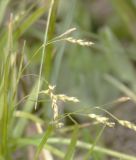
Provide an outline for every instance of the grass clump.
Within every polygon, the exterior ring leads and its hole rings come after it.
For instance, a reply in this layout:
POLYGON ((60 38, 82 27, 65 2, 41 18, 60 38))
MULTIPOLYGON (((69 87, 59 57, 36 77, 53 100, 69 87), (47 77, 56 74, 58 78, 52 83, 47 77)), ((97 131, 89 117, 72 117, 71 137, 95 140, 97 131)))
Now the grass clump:
MULTIPOLYGON (((1 32, 0 47, 1 52, 0 56, 1 60, 0 65, 0 150, 0 160, 25 159, 32 159, 36 160, 41 159, 63 159, 65 160, 78 159, 78 155, 85 160, 92 158, 97 159, 104 159, 107 155, 115 158, 127 160, 132 160, 136 159, 135 155, 131 155, 103 147, 100 147, 98 143, 106 127, 115 128, 117 123, 136 132, 136 125, 127 120, 122 120, 113 115, 110 111, 108 107, 123 103, 130 100, 135 102, 135 91, 128 88, 122 83, 123 80, 134 86, 134 69, 128 57, 123 55, 123 48, 110 29, 105 29, 98 33, 90 33, 85 31, 78 35, 85 24, 87 29, 88 22, 78 27, 78 19, 75 27, 71 28, 73 13, 77 4, 76 0, 72 0, 70 8, 72 12, 66 18, 66 22, 62 24, 64 32, 57 27, 57 13, 60 4, 58 0, 43 1, 37 1, 29 6, 27 2, 21 2, 15 12, 16 13, 12 13, 5 24, 3 16, 11 9, 8 4, 16 5, 11 0, 1 1, 0 5, 1 11, 0 22, 2 30, 1 32), (91 85, 94 94, 91 106, 97 101, 104 105, 97 107, 85 107, 81 97, 84 92, 81 87, 86 85, 86 92, 91 85), (91 143, 83 141, 83 130, 87 129, 90 133, 92 125, 96 131, 101 125, 102 127, 91 143), (113 97, 111 93, 109 103, 104 101, 108 98, 107 93, 112 88, 107 84, 104 89, 100 81, 104 79, 114 85, 118 89, 113 91, 113 97), (124 75, 118 67, 122 68, 123 64, 128 64, 129 68, 127 71, 131 77, 124 75), (91 63, 88 67, 88 61, 83 65, 79 60, 89 60, 91 55, 91 63), (41 30, 37 30, 37 26, 41 28, 41 22, 46 19, 46 23, 41 30), (97 53, 101 50, 104 54, 103 57, 100 55, 93 56, 93 52, 97 53), (109 75, 109 71, 115 76, 121 80, 119 81, 109 75), (82 54, 75 58, 75 53, 81 50, 82 54), (86 75, 91 82, 90 86, 85 79, 86 75), (76 90, 76 86, 79 82, 80 92, 76 90), (65 47, 67 52, 72 53, 66 56, 64 53, 65 47), (104 99, 101 93, 101 86, 104 90, 104 99), (122 58, 121 65, 117 59, 121 57, 122 58), (119 90, 128 96, 120 95, 119 90), (87 73, 89 67, 92 77, 87 73), (112 53, 119 50, 119 55, 112 53), (77 72, 71 76, 72 71, 76 70, 77 72), (88 40, 84 40, 80 36, 84 36, 88 40), (80 77, 73 78, 76 73, 80 77), (101 158, 95 158, 99 153, 101 158), (71 73, 69 66, 73 67, 71 73), (63 86, 67 80, 68 85, 63 86), (104 64, 106 58, 109 61, 104 64), (101 62, 100 66, 97 66, 98 62, 101 62), (72 65, 69 63, 72 58, 72 65), (111 46, 113 42, 116 46, 111 46), (71 47, 66 48, 66 44, 71 47), (75 97, 66 95, 76 95, 75 97), (57 37, 56 32, 60 33, 57 37), (32 158, 28 157, 32 154, 32 158), (90 55, 85 53, 90 52, 90 55), (110 100, 115 98, 115 101, 110 100), (80 73, 80 66, 82 66, 80 73), (92 60, 94 57, 94 63, 92 60), (59 94, 60 92, 65 94, 59 94), (108 62, 113 62, 110 64, 108 62), (102 74, 104 75, 102 79, 102 74)), ((124 4, 122 9, 119 13, 124 19, 125 9, 130 10, 124 4)), ((136 40, 132 35, 132 28, 128 25, 126 26, 129 31, 134 41, 136 40)), ((127 20, 123 19, 127 23, 131 23, 127 20)), ((116 1, 113 3, 116 7, 116 1)), ((61 2, 63 7, 63 2, 61 2)))

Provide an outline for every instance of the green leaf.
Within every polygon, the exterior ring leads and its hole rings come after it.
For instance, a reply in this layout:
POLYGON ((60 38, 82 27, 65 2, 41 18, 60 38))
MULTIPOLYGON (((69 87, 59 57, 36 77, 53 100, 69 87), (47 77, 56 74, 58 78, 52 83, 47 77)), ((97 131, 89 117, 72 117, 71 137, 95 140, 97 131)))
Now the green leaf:
POLYGON ((127 55, 126 51, 125 50, 119 41, 109 28, 105 28, 103 32, 102 33, 101 41, 103 46, 102 45, 102 49, 105 55, 106 55, 107 61, 108 62, 110 67, 111 67, 112 72, 116 75, 122 80, 128 83, 135 83, 135 73, 134 68, 131 62, 131 61, 127 55))
POLYGON ((96 144, 100 138, 105 128, 105 126, 103 126, 96 138, 93 144, 85 156, 84 160, 89 160, 91 155, 92 155, 93 152, 96 145, 96 144))
POLYGON ((10 0, 1 0, 0 3, 0 25, 4 17, 5 11, 10 0))
POLYGON ((122 25, 125 27, 126 26, 128 29, 133 39, 136 41, 136 35, 135 28, 136 16, 134 8, 132 7, 131 6, 129 2, 130 1, 118 0, 111 0, 111 4, 112 3, 114 8, 115 8, 118 13, 118 14, 121 18, 125 25, 122 25))
POLYGON ((135 93, 121 82, 117 79, 112 76, 108 75, 105 75, 105 79, 108 81, 121 91, 131 98, 132 98, 132 101, 133 99, 136 103, 136 93, 135 93))
POLYGON ((70 145, 68 147, 67 151, 65 155, 64 160, 69 160, 74 159, 71 157, 73 157, 76 146, 76 144, 78 139, 78 135, 79 129, 78 125, 75 125, 71 140, 70 145))
POLYGON ((14 38, 19 38, 29 27, 30 29, 30 26, 36 22, 38 18, 39 19, 47 10, 47 6, 45 7, 43 7, 39 8, 29 16, 27 18, 24 22, 17 30, 18 31, 16 31, 14 36, 16 37, 14 38))
POLYGON ((34 160, 38 160, 38 158, 41 152, 44 147, 44 146, 52 132, 53 128, 53 126, 51 125, 49 125, 40 143, 38 147, 35 155, 34 160))
MULTIPOLYGON (((34 107, 35 102, 36 94, 35 94, 37 89, 38 79, 37 81, 34 85, 31 91, 29 96, 28 97, 28 98, 25 103, 23 109, 24 112, 31 112, 34 107)), ((17 122, 16 126, 14 127, 13 134, 14 137, 20 137, 22 134, 27 123, 27 120, 25 119, 19 119, 17 122)), ((42 86, 42 82, 41 80, 40 87, 42 86)))

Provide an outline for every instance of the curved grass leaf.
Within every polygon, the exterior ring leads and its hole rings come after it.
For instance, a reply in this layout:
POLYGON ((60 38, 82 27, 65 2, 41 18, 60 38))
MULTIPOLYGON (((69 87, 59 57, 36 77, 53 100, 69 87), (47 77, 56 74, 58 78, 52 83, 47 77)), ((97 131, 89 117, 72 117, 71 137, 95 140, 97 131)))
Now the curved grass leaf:
POLYGON ((78 139, 78 135, 79 129, 78 125, 75 125, 73 133, 71 139, 70 146, 69 144, 68 149, 65 155, 64 160, 69 160, 74 159, 71 157, 73 157, 76 146, 76 144, 78 139))
POLYGON ((53 128, 53 126, 51 125, 49 125, 40 143, 38 147, 35 155, 34 160, 38 160, 38 158, 41 152, 44 147, 44 146, 52 132, 53 128))

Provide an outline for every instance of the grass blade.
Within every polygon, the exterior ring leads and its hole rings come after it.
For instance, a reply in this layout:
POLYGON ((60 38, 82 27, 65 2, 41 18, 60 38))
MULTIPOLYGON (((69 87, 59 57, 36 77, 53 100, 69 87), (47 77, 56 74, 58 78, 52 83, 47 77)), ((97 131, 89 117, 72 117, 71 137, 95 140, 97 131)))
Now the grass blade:
MULTIPOLYGON (((49 28, 47 38, 48 36, 48 41, 49 41, 54 38, 55 29, 55 25, 57 17, 57 10, 59 2, 59 0, 55 0, 52 7, 51 18, 50 16, 49 26, 50 26, 49 28)), ((43 68, 45 72, 45 74, 46 80, 50 81, 51 72, 52 64, 52 57, 54 49, 53 44, 51 44, 46 47, 46 51, 48 54, 46 55, 45 64, 43 67, 43 68)))
POLYGON ((96 143, 97 143, 105 128, 105 126, 103 126, 96 138, 92 146, 89 150, 84 159, 85 160, 89 160, 91 155, 93 152, 96 145, 96 143))
POLYGON ((15 117, 24 118, 24 119, 28 119, 32 120, 32 121, 37 123, 44 124, 44 121, 40 118, 35 115, 34 115, 31 113, 20 111, 15 111, 14 114, 15 117))
POLYGON ((111 83, 117 88, 123 92, 133 100, 136 102, 136 94, 122 83, 115 78, 109 75, 107 75, 106 74, 105 79, 111 83))
POLYGON ((44 146, 52 132, 53 128, 53 126, 51 125, 49 125, 46 132, 45 133, 38 147, 35 155, 34 160, 38 160, 38 158, 40 154, 40 153, 44 147, 44 146))
MULTIPOLYGON (((38 81, 37 81, 32 89, 28 98, 25 104, 24 103, 23 111, 27 112, 31 112, 34 106, 35 101, 32 100, 35 100, 36 96, 35 94, 37 87, 38 81)), ((22 134, 26 125, 27 121, 26 119, 19 119, 17 122, 16 126, 14 127, 13 134, 14 137, 20 137, 22 134)), ((41 88, 42 85, 42 80, 40 86, 41 88)))
POLYGON ((10 104, 9 99, 11 88, 11 83, 9 83, 11 67, 11 57, 13 49, 12 29, 12 17, 11 15, 10 20, 8 26, 8 33, 7 46, 5 54, 4 64, 3 75, 1 91, 0 95, 2 96, 0 97, 2 101, 1 111, 2 111, 0 119, 0 127, 1 125, 0 131, 1 141, 0 146, 0 150, 1 154, 4 158, 9 159, 9 155, 10 153, 8 151, 8 137, 9 135, 8 130, 9 122, 10 104))
POLYGON ((10 0, 1 0, 0 3, 0 25, 2 21, 3 20, 6 8, 10 0))
POLYGON ((135 27, 135 23, 136 19, 135 10, 133 10, 133 9, 129 4, 127 1, 121 0, 117 1, 119 0, 113 0, 111 1, 113 5, 117 11, 119 16, 121 17, 128 29, 133 39, 136 41, 136 36, 135 27))
MULTIPOLYGON (((123 160, 136 160, 136 157, 131 155, 129 155, 122 153, 112 150, 102 147, 96 146, 94 148, 95 153, 96 152, 97 152, 107 155, 117 158, 121 158, 123 160)), ((56 138, 50 138, 48 141, 48 143, 53 144, 60 144, 58 143, 68 145, 70 143, 70 139, 56 138)), ((87 150, 91 148, 92 146, 92 144, 86 143, 81 141, 77 141, 77 142, 76 146, 83 149, 87 149, 87 150)))
MULTIPOLYGON (((136 160, 136 157, 135 156, 129 155, 122 153, 112 150, 102 147, 96 146, 94 147, 94 151, 100 153, 114 157, 118 159, 127 160, 136 160)), ((21 146, 23 145, 30 144, 34 144, 36 145, 38 140, 38 143, 41 139, 34 140, 34 137, 33 139, 31 138, 18 138, 20 139, 16 139, 18 140, 13 142, 15 143, 19 143, 17 144, 21 146)), ((60 144, 67 145, 69 144, 71 140, 69 139, 63 138, 59 138, 55 137, 57 138, 49 138, 47 142, 49 143, 47 144, 60 144)), ((92 146, 93 145, 85 142, 79 141, 77 141, 76 145, 79 149, 80 148, 89 150, 92 146)))
POLYGON ((14 37, 15 35, 15 38, 19 38, 28 28, 30 28, 31 25, 34 24, 37 20, 38 19, 46 12, 48 7, 46 6, 47 7, 43 7, 39 8, 29 16, 27 18, 23 24, 19 27, 15 33, 14 37))
POLYGON ((38 97, 40 86, 40 81, 42 76, 42 72, 44 63, 44 61, 46 61, 47 52, 46 51, 46 45, 48 40, 49 26, 50 28, 49 24, 50 26, 51 15, 53 10, 54 0, 51 0, 50 5, 49 11, 47 19, 47 25, 45 30, 44 39, 42 51, 41 59, 39 73, 39 79, 37 87, 37 95, 36 99, 35 108, 36 110, 38 97))
MULTIPOLYGON (((18 147, 22 147, 31 145, 38 146, 40 140, 39 139, 31 138, 22 138, 20 139, 21 138, 17 139, 14 141, 18 147)), ((64 155, 64 153, 56 148, 48 144, 44 144, 44 148, 48 150, 53 154, 62 159, 63 159, 64 155)))
POLYGON ((72 158, 74 153, 77 141, 78 137, 79 128, 78 125, 75 125, 75 126, 71 140, 70 144, 64 158, 64 160, 69 160, 74 159, 72 158))

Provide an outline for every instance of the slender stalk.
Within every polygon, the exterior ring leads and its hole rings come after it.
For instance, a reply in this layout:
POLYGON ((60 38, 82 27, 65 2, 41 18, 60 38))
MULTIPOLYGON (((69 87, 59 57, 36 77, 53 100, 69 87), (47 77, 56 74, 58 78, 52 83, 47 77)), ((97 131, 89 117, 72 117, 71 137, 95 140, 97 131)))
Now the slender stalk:
MULTIPOLYGON (((134 156, 129 155, 122 153, 112 150, 102 147, 96 146, 94 148, 94 152, 102 153, 106 155, 108 155, 119 159, 126 160, 136 160, 136 157, 134 156)), ((47 142, 49 144, 69 145, 70 143, 70 139, 64 138, 49 138, 47 142)), ((32 144, 37 146, 39 141, 38 139, 36 140, 35 140, 28 138, 22 138, 18 139, 15 143, 17 143, 21 146, 28 145, 28 144, 32 144), (37 143, 34 143, 35 142, 37 143)), ((76 146, 77 147, 82 149, 86 149, 88 150, 93 146, 92 144, 81 141, 77 141, 76 146)), ((46 144, 45 145, 46 147, 46 144)))
POLYGON ((35 106, 35 110, 37 107, 38 95, 40 88, 40 81, 42 76, 42 72, 44 61, 45 58, 46 60, 46 46, 48 38, 49 25, 52 11, 54 2, 54 0, 51 0, 49 11, 48 17, 47 20, 47 24, 45 32, 44 40, 42 52, 41 60, 39 72, 39 79, 37 89, 36 101, 35 106))
MULTIPOLYGON (((118 158, 121 158, 123 160, 136 160, 136 157, 132 156, 122 153, 115 151, 105 148, 97 146, 95 146, 94 149, 95 152, 103 153, 103 154, 118 158)), ((53 144, 58 144, 56 143, 60 144, 64 144, 66 145, 70 143, 70 139, 56 138, 50 138, 48 141, 48 143, 53 144)), ((87 150, 91 148, 92 146, 92 144, 86 143, 81 141, 77 141, 77 142, 76 146, 83 149, 87 149, 87 150)))
MULTIPOLYGON (((54 50, 54 45, 52 44, 48 45, 47 45, 46 49, 47 55, 45 61, 45 63, 43 67, 43 71, 45 75, 47 81, 50 81, 52 68, 52 57, 54 50)), ((48 35, 47 38, 48 36, 48 41, 52 40, 54 37, 55 31, 55 27, 57 15, 57 11, 59 2, 59 0, 55 0, 53 5, 52 7, 52 11, 50 19, 49 26, 50 26, 48 31, 48 35)))

